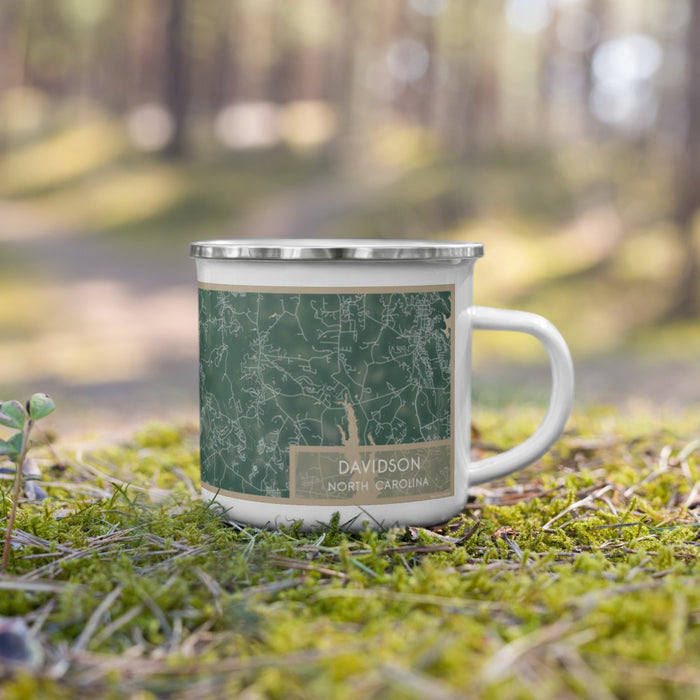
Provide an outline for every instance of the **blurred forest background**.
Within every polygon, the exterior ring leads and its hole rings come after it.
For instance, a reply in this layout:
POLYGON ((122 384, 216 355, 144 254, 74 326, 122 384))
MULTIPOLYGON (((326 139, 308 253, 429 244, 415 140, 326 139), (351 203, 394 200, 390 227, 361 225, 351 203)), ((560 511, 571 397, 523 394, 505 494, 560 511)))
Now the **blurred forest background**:
MULTIPOLYGON (((209 238, 260 236, 434 237, 483 241, 487 254, 476 266, 476 303, 533 310, 550 318, 570 342, 577 366, 580 403, 646 401, 651 407, 700 403, 700 3, 686 0, 98 0, 2 0, 0 18, 0 397, 9 398, 41 390, 55 394, 59 427, 85 431, 144 418, 196 417, 196 293, 194 263, 186 258, 188 241, 209 238)), ((478 334, 475 339, 476 402, 545 401, 548 390, 543 353, 535 342, 505 334, 478 334)))

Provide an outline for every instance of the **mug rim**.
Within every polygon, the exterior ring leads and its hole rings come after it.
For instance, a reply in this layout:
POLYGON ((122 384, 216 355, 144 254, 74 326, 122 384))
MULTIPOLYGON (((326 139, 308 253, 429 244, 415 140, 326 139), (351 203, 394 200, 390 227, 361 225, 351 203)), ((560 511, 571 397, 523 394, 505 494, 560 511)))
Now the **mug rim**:
POLYGON ((227 239, 191 242, 189 246, 189 257, 220 260, 315 261, 347 260, 364 261, 379 260, 384 261, 404 261, 413 260, 436 261, 475 259, 484 256, 483 243, 449 240, 407 239, 267 239, 227 239))

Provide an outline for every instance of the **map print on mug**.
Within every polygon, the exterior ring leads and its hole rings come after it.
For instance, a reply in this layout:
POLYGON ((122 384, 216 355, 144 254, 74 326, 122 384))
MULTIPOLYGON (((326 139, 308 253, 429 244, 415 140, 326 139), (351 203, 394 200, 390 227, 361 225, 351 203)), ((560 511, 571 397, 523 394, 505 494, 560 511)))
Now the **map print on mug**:
POLYGON ((452 325, 454 286, 385 291, 301 289, 283 292, 202 283, 199 293, 201 348, 200 364, 202 429, 209 438, 204 441, 201 458, 203 482, 240 497, 251 496, 318 504, 387 502, 452 495, 453 452, 452 395, 454 351, 452 325))

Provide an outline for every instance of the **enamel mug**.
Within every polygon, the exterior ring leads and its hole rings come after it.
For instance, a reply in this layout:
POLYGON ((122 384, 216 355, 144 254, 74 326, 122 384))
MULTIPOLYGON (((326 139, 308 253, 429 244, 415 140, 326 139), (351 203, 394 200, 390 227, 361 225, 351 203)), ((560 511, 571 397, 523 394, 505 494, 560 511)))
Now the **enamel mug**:
POLYGON ((190 243, 190 255, 196 259, 199 294, 201 478, 203 500, 221 505, 223 519, 271 528, 301 520, 306 530, 328 522, 338 512, 342 526, 352 529, 438 524, 461 512, 470 486, 508 475, 541 457, 561 434, 572 407, 574 381, 572 359, 564 339, 549 321, 535 314, 472 305, 473 263, 484 254, 482 243, 402 240, 254 240, 209 241, 190 243), (551 368, 551 395, 546 416, 535 432, 522 443, 502 453, 476 461, 470 460, 471 347, 473 330, 518 331, 537 337, 547 351, 551 368))

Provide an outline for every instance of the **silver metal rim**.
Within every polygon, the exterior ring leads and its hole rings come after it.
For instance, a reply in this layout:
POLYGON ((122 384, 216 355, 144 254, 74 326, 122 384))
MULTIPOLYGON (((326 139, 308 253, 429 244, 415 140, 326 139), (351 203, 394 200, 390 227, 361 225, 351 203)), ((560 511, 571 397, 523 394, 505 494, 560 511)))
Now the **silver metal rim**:
POLYGON ((238 240, 219 240, 192 242, 189 246, 189 257, 207 259, 230 260, 258 260, 319 261, 340 260, 369 261, 373 260, 388 261, 401 261, 420 260, 429 261, 475 259, 483 256, 483 244, 474 242, 428 240, 334 239, 242 239, 238 240))

